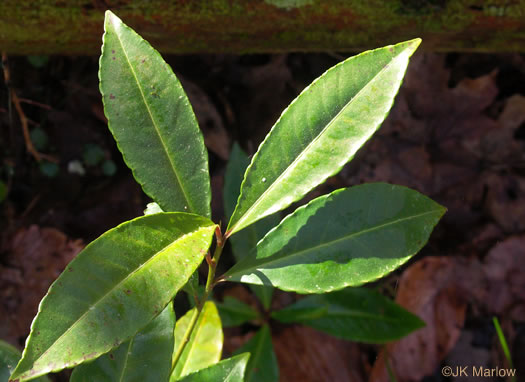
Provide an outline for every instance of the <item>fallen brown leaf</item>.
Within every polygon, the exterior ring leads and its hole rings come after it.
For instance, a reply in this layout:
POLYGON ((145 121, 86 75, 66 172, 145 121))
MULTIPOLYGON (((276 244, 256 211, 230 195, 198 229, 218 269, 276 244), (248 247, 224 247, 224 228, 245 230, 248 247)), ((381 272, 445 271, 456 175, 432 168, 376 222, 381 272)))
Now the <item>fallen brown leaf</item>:
POLYGON ((4 254, 3 263, 0 267, 0 312, 1 316, 0 337, 14 344, 22 344, 22 341, 29 332, 31 322, 37 311, 38 304, 51 284, 66 266, 84 246, 81 240, 71 240, 63 233, 53 228, 43 228, 33 225, 28 228, 19 230, 12 238, 3 249, 4 254), (25 293, 20 293, 21 289, 25 293))

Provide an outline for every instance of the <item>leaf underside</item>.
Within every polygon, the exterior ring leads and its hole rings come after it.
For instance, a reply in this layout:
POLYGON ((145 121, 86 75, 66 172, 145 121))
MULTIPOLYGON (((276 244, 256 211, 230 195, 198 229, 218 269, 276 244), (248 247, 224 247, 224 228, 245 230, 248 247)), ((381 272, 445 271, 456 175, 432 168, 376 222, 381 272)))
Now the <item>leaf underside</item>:
POLYGON ((99 75, 105 113, 108 119, 108 124, 127 165, 131 168, 136 179, 146 193, 165 211, 189 212, 210 217, 210 204, 211 196, 207 153, 202 135, 190 104, 180 83, 169 66, 164 61, 158 52, 110 11, 106 11, 106 16, 99 75))
POLYGON ((372 290, 364 288, 347 288, 340 291, 324 294, 308 296, 289 306, 272 314, 273 318, 285 323, 301 323, 342 339, 353 341, 360 341, 368 343, 383 343, 399 339, 424 326, 424 322, 389 299, 372 290))
POLYGON ((330 69, 304 90, 283 113, 255 154, 242 183, 241 194, 226 233, 230 235, 262 218, 285 208, 341 169, 378 128, 386 116, 392 105, 407 67, 409 58, 420 43, 420 38, 410 41, 366 52, 348 59, 330 69))
POLYGON ((137 218, 122 224, 107 232, 91 243, 70 263, 54 283, 40 304, 39 311, 33 323, 22 358, 13 375, 13 379, 23 380, 76 365, 95 358, 124 342, 145 326, 160 313, 183 285, 201 262, 210 244, 216 225, 206 218, 187 213, 161 213, 137 218))
POLYGON ((323 293, 351 286, 357 286, 381 277, 403 264, 425 245, 433 228, 445 211, 443 207, 416 191, 404 187, 381 183, 372 183, 339 190, 316 199, 292 213, 262 239, 251 254, 233 267, 224 275, 225 279, 257 284, 272 285, 281 289, 301 293, 323 293))

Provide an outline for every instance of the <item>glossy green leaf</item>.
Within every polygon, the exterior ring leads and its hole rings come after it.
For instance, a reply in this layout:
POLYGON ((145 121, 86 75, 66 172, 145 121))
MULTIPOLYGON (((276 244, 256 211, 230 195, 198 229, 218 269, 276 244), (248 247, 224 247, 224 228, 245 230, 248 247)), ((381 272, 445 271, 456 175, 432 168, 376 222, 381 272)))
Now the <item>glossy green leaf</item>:
POLYGON ((227 232, 231 234, 244 228, 262 218, 285 208, 338 171, 372 135, 378 129, 391 107, 407 67, 409 58, 420 44, 420 38, 367 52, 348 59, 330 69, 304 90, 283 113, 259 148, 245 175, 238 203, 229 224, 227 232))
POLYGON ((111 12, 107 10, 99 76, 105 111, 109 126, 127 165, 131 168, 136 179, 142 186, 144 191, 166 211, 190 212, 209 217, 211 196, 206 148, 194 114, 183 88, 171 69, 164 61, 158 52, 111 12))
POLYGON ((14 377, 24 380, 91 360, 119 345, 135 334, 159 314, 185 283, 201 262, 210 244, 216 225, 206 218, 187 213, 161 213, 141 217, 124 223, 105 233, 86 247, 67 267, 54 283, 40 304, 39 311, 33 323, 23 356, 14 373, 14 377))
MULTIPOLYGON (((223 335, 220 317, 216 305, 211 301, 207 301, 204 306, 202 311, 192 332, 191 336, 174 369, 169 381, 176 381, 185 376, 191 373, 214 364, 220 360, 222 351, 223 341, 223 335)), ((193 308, 177 321, 175 331, 175 348, 174 355, 179 347, 182 346, 182 339, 190 323, 192 316, 197 308, 193 308)))
MULTIPOLYGON (((21 352, 17 349, 11 345, 4 341, 0 340, 0 382, 8 382, 10 376, 21 356, 21 352)), ((43 376, 33 380, 33 381, 38 382, 51 382, 46 376, 43 376)))
POLYGON ((224 275, 226 279, 251 283, 272 285, 284 290, 302 293, 322 293, 350 286, 357 286, 381 277, 403 264, 425 245, 433 229, 445 211, 443 207, 416 191, 404 187, 381 183, 372 183, 339 190, 318 198, 299 208, 287 217, 261 240, 251 255, 238 263, 224 275))
POLYGON ((161 314, 154 319, 143 329, 129 340, 123 343, 117 348, 89 363, 81 364, 73 371, 70 382, 88 382, 155 381, 168 381, 171 370, 171 364, 174 340, 175 315, 172 304, 170 303, 161 314))
POLYGON ((232 327, 242 325, 243 323, 255 320, 259 317, 259 313, 250 306, 242 302, 235 298, 228 296, 226 296, 223 303, 217 303, 217 308, 218 308, 222 323, 224 327, 232 327))
POLYGON ((285 323, 300 323, 343 339, 353 341, 358 341, 370 343, 383 343, 399 339, 424 326, 424 322, 389 299, 372 290, 364 288, 347 288, 340 291, 324 294, 307 296, 294 304, 272 314, 273 318, 285 323))
POLYGON ((279 380, 279 369, 276 356, 273 349, 271 334, 268 325, 264 325, 252 338, 234 353, 235 354, 246 352, 250 352, 250 359, 247 365, 244 382, 271 382, 279 380))
MULTIPOLYGON (((227 217, 229 218, 233 212, 240 193, 240 189, 244 174, 249 164, 250 160, 237 143, 235 143, 232 148, 229 161, 226 168, 224 183, 224 204, 227 217)), ((278 214, 274 214, 256 222, 240 232, 232 236, 230 239, 234 256, 237 261, 241 260, 245 256, 255 247, 257 243, 268 231, 279 223, 280 219, 278 214)), ((272 286, 261 286, 250 285, 250 288, 259 299, 266 310, 270 308, 273 292, 272 286)))
POLYGON ((243 354, 223 360, 218 363, 188 375, 180 380, 180 382, 243 382, 246 366, 251 354, 247 353, 243 353, 243 354))

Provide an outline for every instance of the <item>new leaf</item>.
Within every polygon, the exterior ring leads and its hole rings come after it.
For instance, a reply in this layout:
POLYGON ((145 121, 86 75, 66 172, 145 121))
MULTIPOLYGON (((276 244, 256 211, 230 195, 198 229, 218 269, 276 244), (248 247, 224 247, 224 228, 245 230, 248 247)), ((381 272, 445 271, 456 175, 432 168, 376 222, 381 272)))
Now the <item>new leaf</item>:
MULTIPOLYGON (((214 364, 220 360, 222 351, 223 341, 223 335, 220 317, 216 305, 211 301, 206 301, 189 340, 175 365, 170 381, 174 382, 191 373, 214 364)), ((196 312, 196 308, 193 308, 177 321, 175 329, 175 350, 174 355, 178 354, 183 343, 184 334, 188 328, 192 317, 196 312)))
POLYGON ((201 262, 210 244, 216 225, 206 218, 187 213, 161 213, 140 217, 122 224, 107 232, 91 243, 71 262, 50 288, 40 305, 39 311, 33 323, 22 358, 11 378, 23 380, 82 363, 95 358, 118 346, 139 331, 158 315, 186 282, 201 262))

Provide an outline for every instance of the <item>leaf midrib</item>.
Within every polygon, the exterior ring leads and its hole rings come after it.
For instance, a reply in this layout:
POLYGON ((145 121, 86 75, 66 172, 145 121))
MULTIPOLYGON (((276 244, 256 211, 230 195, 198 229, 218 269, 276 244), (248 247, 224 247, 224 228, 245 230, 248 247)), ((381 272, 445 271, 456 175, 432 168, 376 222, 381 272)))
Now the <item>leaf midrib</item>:
POLYGON ((121 371, 121 374, 119 378, 119 382, 123 382, 128 360, 129 358, 129 354, 130 350, 132 347, 135 337, 134 335, 130 340, 128 345, 125 357, 124 364, 121 371))
MULTIPOLYGON (((115 25, 112 18, 111 24, 112 23, 115 30, 115 34, 125 56, 131 72, 132 73, 147 110, 155 130, 170 164, 178 184, 187 203, 190 211, 195 211, 193 204, 188 196, 172 158, 169 154, 169 151, 163 139, 152 112, 147 101, 142 88, 139 81, 134 69, 130 61, 127 53, 119 34, 116 30, 115 25)), ((121 27, 126 28, 122 23, 121 22, 121 27)))
MULTIPOLYGON (((263 262, 264 258, 259 259, 255 259, 255 261, 259 260, 259 263, 243 270, 238 271, 228 276, 230 278, 237 274, 242 273, 242 275, 246 275, 250 271, 256 270, 261 266, 267 269, 267 265, 277 263, 284 259, 288 260, 308 252, 317 250, 321 248, 333 245, 342 241, 354 239, 354 238, 366 233, 372 232, 379 229, 413 219, 417 219, 424 216, 441 212, 439 209, 438 209, 398 219, 366 229, 343 236, 333 240, 315 245, 293 253, 288 253, 277 257, 270 261, 263 262)), ((264 239, 268 239, 267 235, 264 239)))
POLYGON ((288 172, 293 168, 295 168, 299 160, 309 152, 310 147, 314 145, 324 134, 327 129, 334 123, 345 110, 353 104, 353 103, 368 86, 372 82, 392 65, 389 64, 399 57, 404 50, 396 56, 376 74, 370 79, 364 87, 360 89, 354 97, 344 105, 341 109, 327 124, 317 135, 301 152, 290 164, 258 198, 246 211, 243 215, 234 225, 229 232, 233 232, 237 226, 241 225, 249 216, 256 207, 263 201, 265 196, 273 190, 283 177, 287 176, 288 172))
POLYGON ((132 276, 141 270, 145 266, 155 259, 158 255, 170 249, 170 248, 178 243, 187 236, 195 234, 200 231, 204 228, 208 228, 205 225, 204 227, 200 227, 196 230, 181 236, 176 240, 165 247, 158 251, 153 255, 145 262, 131 272, 124 278, 117 283, 107 292, 99 298, 92 304, 88 307, 84 313, 76 320, 72 324, 69 328, 52 343, 33 363, 33 365, 40 359, 44 357, 52 348, 56 343, 70 332, 74 327, 80 323, 91 310, 90 307, 94 307, 101 303, 105 299, 122 285, 126 281, 132 276))

